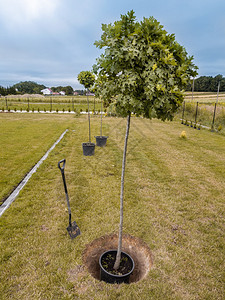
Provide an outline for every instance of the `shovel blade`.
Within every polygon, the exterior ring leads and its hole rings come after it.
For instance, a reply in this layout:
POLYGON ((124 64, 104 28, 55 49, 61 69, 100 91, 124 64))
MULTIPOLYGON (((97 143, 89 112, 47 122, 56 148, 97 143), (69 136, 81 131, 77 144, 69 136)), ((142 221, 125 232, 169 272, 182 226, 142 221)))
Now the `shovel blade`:
POLYGON ((78 226, 75 221, 72 223, 72 226, 68 226, 67 229, 68 232, 71 238, 72 239, 73 239, 79 235, 81 234, 80 230, 78 226))

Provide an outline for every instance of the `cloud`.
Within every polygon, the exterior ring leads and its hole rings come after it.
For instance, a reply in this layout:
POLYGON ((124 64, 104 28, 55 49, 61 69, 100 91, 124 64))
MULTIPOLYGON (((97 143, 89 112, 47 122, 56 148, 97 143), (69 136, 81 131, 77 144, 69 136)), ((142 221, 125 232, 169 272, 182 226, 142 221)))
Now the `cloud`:
POLYGON ((68 84, 78 88, 76 78, 78 73, 83 70, 90 70, 101 51, 92 44, 101 38, 101 23, 112 23, 120 18, 120 14, 124 14, 133 9, 139 21, 146 17, 153 16, 162 24, 169 33, 174 33, 178 42, 185 47, 189 55, 194 55, 194 61, 199 66, 201 75, 211 75, 214 67, 224 75, 225 29, 224 17, 225 5, 225 0, 169 0, 141 0, 137 1, 133 0, 44 0, 0 0, 0 39, 1 43, 0 52, 0 85, 6 82, 30 80, 41 82, 46 81, 46 85, 52 85, 68 80, 68 84))
MULTIPOLYGON (((32 26, 35 21, 39 19, 53 17, 57 8, 59 4, 59 0, 10 0, 4 1, 6 0, 0 0, 0 14, 1 22, 3 22, 5 27, 10 30, 16 30, 21 27, 25 28, 26 27, 31 25, 32 26)), ((28 29, 29 31, 29 26, 28 29)))

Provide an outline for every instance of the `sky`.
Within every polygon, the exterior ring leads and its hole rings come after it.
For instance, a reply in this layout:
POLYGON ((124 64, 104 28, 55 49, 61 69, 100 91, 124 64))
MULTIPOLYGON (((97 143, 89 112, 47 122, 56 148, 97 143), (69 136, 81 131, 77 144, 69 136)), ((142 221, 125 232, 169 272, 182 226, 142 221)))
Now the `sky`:
POLYGON ((75 89, 83 89, 76 78, 81 71, 91 70, 101 52, 94 44, 95 40, 100 40, 102 32, 101 28, 102 24, 108 24, 120 19, 120 15, 124 14, 133 9, 138 21, 152 16, 157 19, 169 34, 175 34, 177 42, 184 46, 190 56, 194 55, 194 62, 199 68, 199 76, 215 76, 219 74, 225 76, 225 0, 91 0, 0 0, 0 86, 7 87, 22 81, 34 81, 47 87, 58 86, 71 86, 75 89))

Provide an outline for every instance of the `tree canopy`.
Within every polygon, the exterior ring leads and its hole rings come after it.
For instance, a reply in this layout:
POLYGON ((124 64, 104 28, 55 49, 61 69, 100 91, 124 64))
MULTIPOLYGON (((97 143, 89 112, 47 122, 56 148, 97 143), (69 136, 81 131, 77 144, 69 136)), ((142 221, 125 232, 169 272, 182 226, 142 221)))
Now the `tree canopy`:
POLYGON ((197 76, 197 68, 193 63, 193 57, 188 56, 185 48, 178 44, 175 40, 174 34, 168 34, 163 28, 157 20, 152 17, 148 18, 143 18, 141 22, 136 21, 133 10, 124 15, 121 15, 121 19, 113 24, 102 24, 102 30, 103 32, 100 40, 95 42, 96 47, 106 50, 101 54, 93 68, 98 77, 96 82, 97 90, 97 94, 102 96, 106 105, 114 102, 116 109, 121 115, 126 116, 132 112, 148 118, 155 117, 164 120, 173 118, 174 113, 181 104, 183 100, 183 95, 182 91, 186 88, 191 76, 197 76))
POLYGON ((12 95, 17 94, 17 92, 15 88, 13 87, 9 87, 5 88, 1 86, 0 87, 0 96, 3 95, 1 96, 12 95))
POLYGON ((59 93, 60 91, 64 91, 66 95, 73 95, 73 88, 70 86, 64 86, 66 87, 60 86, 56 86, 58 87, 51 87, 51 89, 53 92, 57 92, 59 93))
POLYGON ((95 80, 95 76, 92 72, 88 71, 81 71, 78 75, 78 80, 80 83, 81 84, 87 89, 91 88, 94 84, 95 80))
POLYGON ((13 88, 17 89, 19 93, 24 94, 24 93, 33 94, 37 94, 41 93, 41 90, 47 87, 43 86, 45 85, 41 85, 35 82, 31 81, 23 81, 25 82, 20 82, 14 85, 13 84, 13 88))

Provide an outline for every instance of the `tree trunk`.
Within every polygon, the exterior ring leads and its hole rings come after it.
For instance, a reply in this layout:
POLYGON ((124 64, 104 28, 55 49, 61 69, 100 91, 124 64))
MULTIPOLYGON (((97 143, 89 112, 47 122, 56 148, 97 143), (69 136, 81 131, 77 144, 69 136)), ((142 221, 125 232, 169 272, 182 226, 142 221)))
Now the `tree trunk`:
POLYGON ((123 221, 123 207, 124 189, 124 178, 125 172, 126 156, 128 139, 130 126, 130 117, 131 115, 130 112, 127 118, 127 124, 125 140, 124 147, 123 157, 122 166, 121 185, 120 204, 120 218, 119 231, 118 246, 116 260, 114 265, 114 269, 117 270, 119 268, 121 256, 122 244, 122 239, 123 221))
POLYGON ((91 143, 91 134, 90 121, 90 116, 89 107, 89 103, 88 94, 87 96, 88 110, 88 115, 89 129, 89 143, 91 143))
POLYGON ((100 132, 100 136, 102 136, 102 97, 101 99, 101 125, 100 132))

